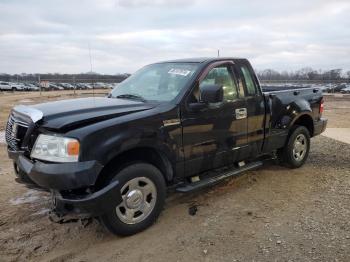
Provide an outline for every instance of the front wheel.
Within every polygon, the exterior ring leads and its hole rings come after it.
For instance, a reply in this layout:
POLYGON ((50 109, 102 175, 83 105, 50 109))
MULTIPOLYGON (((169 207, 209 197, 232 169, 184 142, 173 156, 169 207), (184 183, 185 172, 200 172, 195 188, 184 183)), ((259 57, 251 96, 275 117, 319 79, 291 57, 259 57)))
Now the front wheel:
POLYGON ((149 227, 155 222, 162 210, 164 205, 166 193, 166 185, 162 173, 153 165, 145 163, 135 163, 126 167, 116 174, 112 180, 118 180, 121 186, 120 193, 123 201, 117 206, 111 205, 106 213, 100 217, 102 224, 113 234, 125 236, 137 233, 149 227))
POLYGON ((291 135, 290 135, 287 143, 284 148, 280 152, 280 159, 289 167, 294 168, 298 168, 302 166, 305 162, 307 160, 310 148, 310 134, 307 128, 303 126, 295 126, 292 130, 291 135))

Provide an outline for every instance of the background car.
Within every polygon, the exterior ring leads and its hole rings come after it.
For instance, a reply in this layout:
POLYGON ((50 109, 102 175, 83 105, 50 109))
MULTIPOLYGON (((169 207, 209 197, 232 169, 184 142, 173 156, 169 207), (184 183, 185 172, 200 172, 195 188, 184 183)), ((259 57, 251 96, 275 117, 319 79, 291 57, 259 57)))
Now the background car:
POLYGON ((105 86, 106 89, 112 89, 118 85, 118 83, 106 83, 105 86))
POLYGON ((26 87, 25 86, 24 84, 20 83, 10 83, 11 89, 13 91, 24 91, 26 87))
POLYGON ((66 90, 73 90, 75 88, 74 85, 73 85, 69 83, 61 83, 58 85, 62 87, 66 90))
POLYGON ((86 89, 86 87, 84 83, 77 83, 76 85, 76 89, 82 90, 86 89))
MULTIPOLYGON (((321 85, 323 86, 318 86, 322 91, 323 92, 328 92, 329 88, 329 86, 325 85, 321 85)), ((312 87, 314 87, 313 85, 312 87)))
POLYGON ((341 93, 346 94, 350 94, 350 84, 348 84, 345 88, 340 91, 341 93))
POLYGON ((64 90, 64 88, 60 86, 56 85, 58 84, 49 83, 49 85, 48 89, 51 90, 64 90))
POLYGON ((85 89, 93 89, 94 88, 92 84, 84 83, 85 89))
POLYGON ((332 93, 339 92, 343 89, 346 88, 346 84, 342 83, 340 84, 336 84, 331 87, 327 90, 329 92, 327 93, 332 93))
POLYGON ((106 83, 100 82, 98 82, 93 85, 95 86, 93 87, 102 89, 106 88, 106 83))
POLYGON ((26 90, 31 91, 40 91, 40 87, 34 84, 30 83, 27 83, 25 84, 26 90))
POLYGON ((12 88, 9 82, 0 82, 0 90, 4 91, 8 91, 12 90, 12 88))

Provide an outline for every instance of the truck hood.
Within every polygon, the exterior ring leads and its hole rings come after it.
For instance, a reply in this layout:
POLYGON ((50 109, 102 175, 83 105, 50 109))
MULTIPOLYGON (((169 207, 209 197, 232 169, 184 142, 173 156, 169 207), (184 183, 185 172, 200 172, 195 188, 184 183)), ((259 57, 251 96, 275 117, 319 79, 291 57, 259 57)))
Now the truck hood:
POLYGON ((42 112, 43 116, 41 126, 50 129, 62 129, 69 130, 77 127, 86 125, 124 115, 132 113, 151 109, 156 105, 152 104, 149 104, 141 102, 123 99, 97 97, 95 98, 91 97, 89 98, 84 98, 64 100, 33 105, 32 107, 42 112))

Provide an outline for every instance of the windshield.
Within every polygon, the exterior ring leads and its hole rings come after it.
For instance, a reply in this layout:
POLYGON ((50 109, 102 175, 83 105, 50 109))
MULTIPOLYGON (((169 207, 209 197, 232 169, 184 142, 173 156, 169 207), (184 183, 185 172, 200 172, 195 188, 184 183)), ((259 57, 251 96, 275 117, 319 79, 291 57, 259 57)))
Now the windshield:
POLYGON ((147 100, 164 101, 171 101, 178 95, 194 74, 199 64, 189 63, 160 63, 146 66, 139 70, 113 89, 110 96, 116 98, 147 100))

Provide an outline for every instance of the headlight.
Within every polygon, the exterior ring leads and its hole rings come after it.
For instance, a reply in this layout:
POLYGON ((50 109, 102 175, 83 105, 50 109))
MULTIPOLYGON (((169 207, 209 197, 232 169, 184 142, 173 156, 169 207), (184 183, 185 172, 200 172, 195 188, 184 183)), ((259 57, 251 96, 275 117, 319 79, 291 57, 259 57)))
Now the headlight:
POLYGON ((80 146, 79 141, 75 139, 63 137, 48 135, 40 134, 35 143, 33 148, 31 152, 31 158, 55 162, 76 162, 78 161, 80 146))

